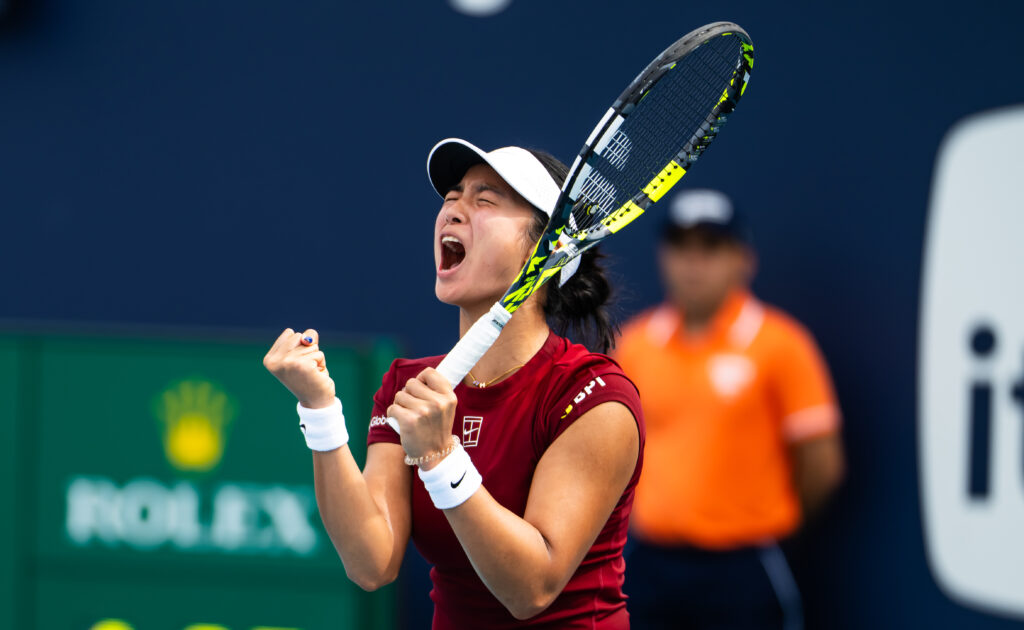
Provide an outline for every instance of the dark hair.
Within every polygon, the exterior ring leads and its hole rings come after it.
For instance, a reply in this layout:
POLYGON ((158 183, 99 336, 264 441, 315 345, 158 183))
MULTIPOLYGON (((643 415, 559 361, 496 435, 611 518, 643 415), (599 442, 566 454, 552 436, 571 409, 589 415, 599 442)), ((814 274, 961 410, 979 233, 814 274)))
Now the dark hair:
MULTIPOLYGON (((600 262, 605 256, 593 246, 581 255, 579 268, 563 286, 559 286, 559 277, 554 277, 546 284, 547 292, 543 308, 548 323, 557 334, 564 336, 574 333, 580 343, 592 350, 605 353, 613 346, 618 329, 609 311, 612 289, 600 262)), ((532 149, 527 149, 544 166, 555 181, 561 186, 568 175, 568 167, 553 156, 543 151, 532 149)), ((543 234, 548 222, 548 216, 535 207, 535 219, 528 234, 532 242, 536 242, 543 234)))

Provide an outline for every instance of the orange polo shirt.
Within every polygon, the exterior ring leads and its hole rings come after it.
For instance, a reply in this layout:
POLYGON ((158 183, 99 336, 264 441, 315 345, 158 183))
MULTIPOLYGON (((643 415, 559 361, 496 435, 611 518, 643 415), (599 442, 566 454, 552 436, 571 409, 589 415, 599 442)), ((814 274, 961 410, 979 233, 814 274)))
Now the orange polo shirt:
POLYGON ((643 313, 625 325, 614 356, 639 389, 648 432, 643 473, 637 487, 631 523, 634 532, 649 542, 668 545, 689 544, 716 550, 771 541, 792 533, 800 525, 800 504, 792 483, 792 469, 788 448, 793 443, 838 431, 839 413, 827 367, 811 335, 791 317, 763 304, 748 293, 737 291, 730 295, 705 332, 697 338, 686 338, 682 317, 676 309, 666 304, 643 313))

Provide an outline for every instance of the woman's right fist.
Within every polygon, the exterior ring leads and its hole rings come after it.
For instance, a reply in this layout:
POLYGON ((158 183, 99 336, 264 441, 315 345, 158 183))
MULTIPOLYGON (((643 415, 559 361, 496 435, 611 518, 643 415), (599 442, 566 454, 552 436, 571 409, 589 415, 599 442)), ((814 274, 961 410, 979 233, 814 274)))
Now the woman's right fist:
POLYGON ((318 335, 315 330, 309 329, 300 334, 288 328, 282 332, 263 359, 263 364, 288 390, 292 392, 303 406, 309 408, 319 408, 326 407, 333 403, 336 394, 335 385, 326 367, 325 354, 318 348, 318 335))

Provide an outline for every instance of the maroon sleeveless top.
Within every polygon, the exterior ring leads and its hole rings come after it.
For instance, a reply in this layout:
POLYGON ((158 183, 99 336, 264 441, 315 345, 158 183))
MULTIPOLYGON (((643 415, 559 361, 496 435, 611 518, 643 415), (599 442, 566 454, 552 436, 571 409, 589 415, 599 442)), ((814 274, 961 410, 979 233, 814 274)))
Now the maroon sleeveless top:
MULTIPOLYGON (((458 402, 453 428, 482 476, 484 486, 497 501, 516 514, 523 516, 534 469, 546 450, 572 422, 594 406, 614 400, 626 406, 636 419, 640 440, 639 458, 633 475, 602 530, 564 590, 548 608, 529 620, 517 621, 491 593, 476 574, 441 510, 436 509, 419 479, 414 475, 412 497, 412 540, 430 565, 433 588, 430 595, 435 605, 433 629, 496 628, 584 628, 618 630, 630 627, 622 587, 625 565, 622 554, 635 487, 640 474, 645 433, 638 391, 613 360, 551 333, 540 351, 523 368, 498 384, 481 389, 459 385, 454 389, 458 402)), ((414 360, 396 359, 384 376, 382 385, 375 396, 368 443, 399 443, 399 436, 383 421, 397 391, 426 367, 436 367, 442 356, 414 360)))

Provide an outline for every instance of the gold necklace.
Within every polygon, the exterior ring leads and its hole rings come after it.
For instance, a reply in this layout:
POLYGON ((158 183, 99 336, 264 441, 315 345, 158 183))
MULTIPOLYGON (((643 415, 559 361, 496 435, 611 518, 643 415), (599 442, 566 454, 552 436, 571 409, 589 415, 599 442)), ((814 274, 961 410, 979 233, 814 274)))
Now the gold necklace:
POLYGON ((519 369, 525 365, 525 363, 513 367, 505 372, 487 382, 481 382, 474 377, 471 371, 468 371, 468 375, 472 382, 472 386, 478 388, 484 388, 494 383, 514 371, 519 369))

